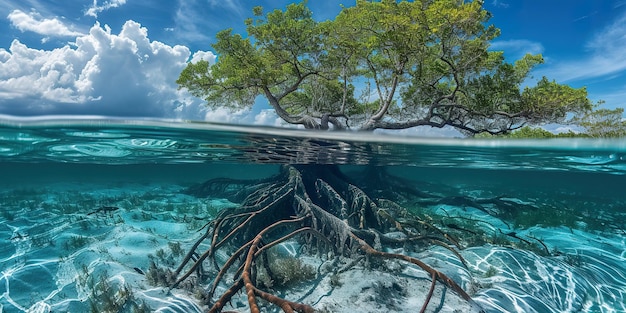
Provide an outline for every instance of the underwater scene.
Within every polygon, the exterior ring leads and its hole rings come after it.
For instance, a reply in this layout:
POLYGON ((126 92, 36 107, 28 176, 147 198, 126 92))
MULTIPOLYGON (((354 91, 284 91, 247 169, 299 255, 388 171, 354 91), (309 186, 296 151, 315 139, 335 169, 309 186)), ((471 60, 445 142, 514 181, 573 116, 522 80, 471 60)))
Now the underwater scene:
POLYGON ((568 139, 532 140, 421 138, 364 133, 323 132, 201 123, 143 120, 71 119, 0 119, 0 313, 29 312, 626 312, 626 140, 568 139))

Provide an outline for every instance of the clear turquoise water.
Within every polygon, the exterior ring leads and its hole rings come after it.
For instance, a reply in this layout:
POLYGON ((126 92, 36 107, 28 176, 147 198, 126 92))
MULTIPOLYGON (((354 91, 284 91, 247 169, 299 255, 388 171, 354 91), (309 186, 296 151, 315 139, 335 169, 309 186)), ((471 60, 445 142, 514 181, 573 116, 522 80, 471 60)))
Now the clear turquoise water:
MULTIPOLYGON (((277 173, 280 164, 338 164, 345 173, 361 171, 370 166, 385 166, 390 174, 409 180, 422 190, 453 196, 466 196, 475 199, 503 196, 520 204, 510 218, 491 216, 480 210, 448 204, 431 205, 423 208, 434 214, 469 217, 482 220, 476 225, 496 234, 513 232, 527 240, 541 239, 550 253, 535 253, 512 243, 469 246, 460 252, 468 262, 468 269, 457 277, 466 286, 471 286, 473 300, 486 312, 626 312, 626 140, 486 140, 414 138, 354 133, 310 132, 269 128, 240 127, 214 124, 134 120, 5 120, 0 120, 0 312, 87 312, 108 296, 95 292, 99 277, 105 277, 113 285, 127 285, 134 290, 134 297, 163 312, 193 312, 202 310, 192 296, 151 287, 134 268, 145 269, 160 249, 171 250, 170 241, 189 247, 199 235, 183 216, 194 214, 207 217, 210 207, 233 205, 223 201, 218 203, 181 194, 185 187, 216 177, 261 178, 277 173), (90 214, 100 206, 119 206, 119 211, 109 215, 90 214)), ((447 312, 447 306, 432 305, 431 311, 447 312)))

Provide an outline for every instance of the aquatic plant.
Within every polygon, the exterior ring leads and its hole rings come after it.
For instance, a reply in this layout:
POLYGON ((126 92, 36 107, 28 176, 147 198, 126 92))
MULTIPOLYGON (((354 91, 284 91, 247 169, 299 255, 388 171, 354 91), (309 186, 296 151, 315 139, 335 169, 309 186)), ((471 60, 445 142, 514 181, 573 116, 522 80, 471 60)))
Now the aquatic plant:
POLYGON ((183 255, 184 253, 184 251, 181 246, 180 242, 168 242, 168 245, 171 252, 174 257, 179 257, 183 255))
POLYGON ((563 226, 571 228, 578 228, 577 223, 579 221, 579 217, 572 208, 563 206, 562 204, 557 206, 548 204, 545 204, 536 206, 542 209, 541 214, 537 214, 537 211, 527 210, 518 210, 511 218, 514 222, 514 228, 523 228, 532 227, 538 225, 542 225, 548 227, 558 227, 563 226))
POLYGON ((158 249, 155 254, 158 259, 165 260, 166 256, 167 257, 164 249, 158 249))
MULTIPOLYGON (((169 252, 162 248, 157 249, 154 255, 148 253, 148 258, 156 262, 166 265, 170 266, 174 266, 177 258, 178 258, 184 254, 182 248, 179 243, 174 243, 170 242, 168 243, 169 247, 169 252)), ((158 240, 155 239, 151 241, 158 244, 158 240)))
POLYGON ((146 279, 148 283, 153 286, 169 286, 175 282, 176 278, 171 270, 167 268, 160 267, 152 260, 150 263, 149 267, 145 274, 146 279))
POLYGON ((108 247, 105 245, 102 245, 98 246, 97 250, 99 254, 104 256, 105 255, 110 255, 109 252, 108 247))
POLYGON ((278 283, 283 286, 287 286, 305 280, 311 279, 315 277, 315 270, 313 266, 305 263, 300 259, 292 257, 288 257, 286 258, 277 258, 270 265, 273 275, 278 283))
POLYGON ((122 216, 120 215, 115 215, 114 218, 114 223, 117 224, 124 224, 125 222, 122 216))
POLYGON ((185 225, 188 230, 196 230, 201 228, 207 223, 197 219, 191 219, 191 221, 185 225))
POLYGON ((80 235, 73 235, 67 240, 63 243, 63 247, 68 251, 71 251, 79 249, 85 246, 89 243, 90 243, 91 239, 88 237, 80 235))
POLYGON ((116 313, 121 312, 146 313, 152 311, 145 301, 137 301, 130 286, 126 284, 113 284, 110 279, 106 271, 100 274, 97 279, 84 270, 83 275, 88 276, 82 279, 83 282, 87 281, 86 285, 89 289, 89 299, 90 311, 93 313, 116 313))
POLYGON ((583 266, 585 262, 583 256, 578 252, 574 253, 576 254, 570 253, 568 253, 564 255, 564 257, 563 261, 568 264, 572 266, 579 267, 583 266))
POLYGON ((376 294, 376 300, 380 303, 384 304, 389 311, 397 311, 401 309, 397 304, 398 300, 396 299, 399 297, 406 297, 408 294, 407 287, 407 283, 404 279, 399 281, 378 281, 373 284, 374 293, 376 294))
POLYGON ((315 278, 316 274, 315 268, 312 265, 304 263, 301 259, 290 256, 281 256, 275 252, 267 253, 266 266, 259 268, 259 272, 257 276, 257 280, 267 287, 288 287, 296 284, 300 282, 315 278))
POLYGON ((23 234, 18 232, 14 232, 9 240, 17 240, 22 239, 28 237, 33 248, 34 247, 41 248, 50 246, 53 247, 56 245, 54 239, 47 234, 23 234))
POLYGON ((489 267, 485 272, 483 275, 483 277, 488 278, 492 277, 498 274, 498 269, 493 266, 489 266, 489 267))
POLYGON ((79 217, 80 219, 78 223, 81 230, 86 231, 90 229, 91 227, 91 223, 87 220, 82 217, 79 217))
POLYGON ((149 241, 152 245, 157 246, 160 244, 158 238, 154 236, 153 236, 149 238, 149 241))
POLYGON ((146 210, 141 210, 141 220, 144 221, 149 221, 154 220, 154 218, 152 214, 148 212, 144 211, 146 210))

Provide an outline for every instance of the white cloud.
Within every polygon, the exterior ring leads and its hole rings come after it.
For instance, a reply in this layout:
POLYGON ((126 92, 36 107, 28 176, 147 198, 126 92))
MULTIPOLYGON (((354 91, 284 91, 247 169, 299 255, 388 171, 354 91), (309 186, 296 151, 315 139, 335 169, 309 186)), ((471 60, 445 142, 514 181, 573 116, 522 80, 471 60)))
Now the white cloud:
POLYGON ((211 19, 206 20, 206 16, 203 16, 201 5, 194 0, 180 0, 174 17, 175 25, 176 25, 173 29, 177 38, 183 42, 208 43, 210 37, 206 35, 206 29, 212 29, 215 27, 211 27, 211 19))
POLYGON ((492 3, 492 5, 496 7, 507 8, 509 7, 509 4, 498 0, 493 0, 492 3))
POLYGON ((590 90, 589 95, 591 99, 601 100, 605 102, 601 107, 609 109, 614 109, 620 107, 626 107, 626 86, 621 85, 617 85, 617 86, 610 88, 605 89, 600 92, 596 92, 592 89, 590 90))
POLYGON ((211 52, 202 51, 198 51, 194 53, 190 62, 194 63, 200 61, 200 60, 204 60, 209 62, 209 64, 213 64, 214 63, 216 59, 216 55, 211 52))
POLYGON ((126 2, 126 0, 114 0, 106 1, 99 5, 97 0, 93 0, 93 4, 92 5, 85 13, 85 15, 96 17, 99 13, 109 9, 118 7, 124 5, 126 2))
POLYGON ((14 10, 7 16, 12 26, 23 32, 30 31, 44 36, 61 37, 69 37, 82 35, 80 34, 82 33, 72 30, 61 21, 56 18, 51 19, 43 18, 40 14, 35 11, 28 13, 26 13, 20 10, 14 10))
MULTIPOLYGON (((132 116, 196 119, 204 119, 205 110, 202 101, 191 96, 185 90, 177 90, 176 79, 188 61, 191 54, 187 46, 170 46, 148 38, 147 30, 134 21, 127 21, 118 35, 112 33, 108 26, 93 25, 88 34, 78 36, 73 44, 51 50, 38 50, 29 47, 15 39, 8 50, 0 49, 0 111, 6 114, 20 115, 65 114, 132 116)), ((197 52, 196 55, 211 59, 211 52, 197 52)))
POLYGON ((228 10, 234 12, 236 15, 243 16, 244 10, 243 12, 243 7, 244 7, 240 2, 239 0, 208 0, 208 3, 213 7, 215 7, 228 10))
POLYGON ((265 125, 269 126, 282 127, 286 126, 286 122, 285 122, 277 115, 273 109, 264 109, 259 112, 254 118, 254 124, 257 125, 265 125))
POLYGON ((256 125, 282 127, 301 128, 301 125, 294 125, 286 123, 277 115, 273 109, 256 109, 257 106, 263 106, 259 104, 257 104, 251 109, 243 109, 232 111, 230 109, 222 107, 206 111, 204 118, 205 121, 221 123, 237 124, 256 125))
POLYGON ((212 122, 225 123, 233 123, 248 124, 250 123, 242 123, 242 121, 250 120, 251 114, 250 110, 244 110, 232 111, 227 108, 221 107, 212 110, 208 110, 204 116, 204 120, 212 122))
POLYGON ((586 46, 590 53, 577 60, 565 62, 550 64, 550 67, 545 69, 546 74, 562 82, 575 81, 583 79, 596 78, 602 77, 609 78, 613 75, 618 75, 626 71, 626 59, 623 52, 626 51, 626 13, 606 28, 595 35, 593 39, 588 42, 586 46))
POLYGON ((504 51, 506 55, 511 57, 515 59, 518 59, 529 53, 532 54, 540 54, 544 52, 544 48, 541 43, 535 42, 528 40, 502 40, 498 41, 494 41, 490 46, 490 50, 499 51, 504 51))
POLYGON ((552 130, 545 128, 546 130, 551 131, 556 134, 573 132, 574 133, 579 133, 582 131, 581 127, 576 126, 572 125, 567 125, 565 126, 559 126, 557 127, 552 130))

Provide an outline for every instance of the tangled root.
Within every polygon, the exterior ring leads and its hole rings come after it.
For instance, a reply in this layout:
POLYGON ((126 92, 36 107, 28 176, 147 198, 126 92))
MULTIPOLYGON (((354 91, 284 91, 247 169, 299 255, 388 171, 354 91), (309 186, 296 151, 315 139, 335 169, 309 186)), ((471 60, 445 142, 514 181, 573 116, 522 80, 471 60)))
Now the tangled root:
POLYGON ((340 172, 336 165, 302 165, 298 166, 283 166, 279 174, 269 179, 254 182, 222 179, 212 180, 194 188, 191 192, 226 197, 242 203, 237 209, 221 211, 218 217, 209 223, 204 234, 195 243, 174 273, 177 278, 170 288, 175 288, 195 273, 203 277, 203 264, 209 260, 218 270, 207 296, 211 307, 209 312, 220 312, 235 294, 243 290, 247 296, 250 312, 261 312, 256 300, 261 299, 281 308, 285 312, 315 312, 310 305, 290 301, 260 289, 256 283, 258 260, 272 247, 291 239, 300 238, 312 250, 322 251, 353 258, 365 256, 387 259, 396 259, 417 266, 429 274, 431 281, 431 286, 420 312, 424 312, 430 301, 437 283, 442 283, 467 301, 471 301, 469 294, 453 280, 416 258, 402 254, 383 252, 382 247, 388 245, 425 241, 443 246, 451 251, 464 263, 463 259, 458 252, 459 244, 452 236, 423 220, 412 215, 394 201, 383 199, 374 199, 340 172), (234 274, 234 283, 214 301, 217 285, 224 282, 226 273, 234 274), (224 264, 218 264, 215 253, 221 249, 229 251, 229 257, 224 264), (407 236, 403 239, 393 238, 384 235, 391 231, 402 231, 407 236), (200 254, 198 247, 206 240, 210 240, 210 247, 200 254))

